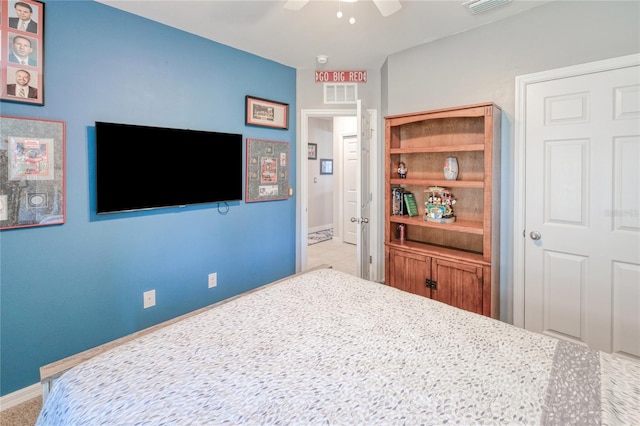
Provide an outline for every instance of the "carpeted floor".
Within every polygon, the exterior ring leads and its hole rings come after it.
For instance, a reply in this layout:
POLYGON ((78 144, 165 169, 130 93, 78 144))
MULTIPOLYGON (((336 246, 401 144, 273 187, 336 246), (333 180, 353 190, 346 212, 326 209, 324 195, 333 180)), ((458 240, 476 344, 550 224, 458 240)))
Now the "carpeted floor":
POLYGON ((37 397, 8 409, 0 411, 0 425, 5 426, 34 426, 36 422, 42 406, 42 397, 37 397))
POLYGON ((311 245, 330 240, 333 238, 333 229, 331 228, 332 229, 328 229, 308 234, 308 245, 311 245))

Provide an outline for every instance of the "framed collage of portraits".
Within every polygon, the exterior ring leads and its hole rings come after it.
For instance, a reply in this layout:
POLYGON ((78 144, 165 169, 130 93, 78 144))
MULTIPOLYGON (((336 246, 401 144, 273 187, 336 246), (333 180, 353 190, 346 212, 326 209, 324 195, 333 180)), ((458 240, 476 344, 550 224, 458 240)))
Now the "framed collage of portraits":
POLYGON ((1 83, 0 100, 40 105, 44 105, 44 68, 43 64, 44 52, 44 3, 36 0, 26 0, 8 1, 2 0, 0 15, 0 55, 1 83))
POLYGON ((60 121, 0 116, 0 137, 7 143, 7 148, 0 151, 0 229, 4 229, 63 224, 65 220, 65 122, 60 121))
POLYGON ((286 142, 247 138, 246 193, 245 202, 255 202, 277 200, 282 200, 288 198, 289 178, 289 144, 286 142))

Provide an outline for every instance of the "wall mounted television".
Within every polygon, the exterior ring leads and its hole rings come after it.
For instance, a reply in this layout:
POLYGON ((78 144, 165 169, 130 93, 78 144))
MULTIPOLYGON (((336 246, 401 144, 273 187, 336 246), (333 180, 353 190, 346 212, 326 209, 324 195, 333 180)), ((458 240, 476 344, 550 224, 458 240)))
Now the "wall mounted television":
POLYGON ((243 192, 243 171, 242 134, 156 127, 103 122, 96 122, 96 197, 98 214, 110 213, 242 200, 243 192))

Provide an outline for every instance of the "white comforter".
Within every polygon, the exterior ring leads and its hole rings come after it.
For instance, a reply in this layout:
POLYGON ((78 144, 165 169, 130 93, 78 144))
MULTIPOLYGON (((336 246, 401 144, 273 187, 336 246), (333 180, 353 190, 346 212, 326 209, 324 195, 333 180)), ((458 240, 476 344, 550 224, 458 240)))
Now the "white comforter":
POLYGON ((565 371, 557 353, 559 341, 411 294, 328 269, 315 271, 273 284, 104 353, 68 371, 56 381, 39 417, 38 425, 137 425, 290 424, 294 425, 479 424, 501 424, 580 423, 631 424, 640 418, 640 366, 630 361, 619 360, 586 350, 598 371, 584 370, 594 389, 588 390, 581 384, 568 392, 579 400, 588 399, 587 410, 570 406, 565 413, 562 379, 553 384, 554 358, 558 371, 565 371))

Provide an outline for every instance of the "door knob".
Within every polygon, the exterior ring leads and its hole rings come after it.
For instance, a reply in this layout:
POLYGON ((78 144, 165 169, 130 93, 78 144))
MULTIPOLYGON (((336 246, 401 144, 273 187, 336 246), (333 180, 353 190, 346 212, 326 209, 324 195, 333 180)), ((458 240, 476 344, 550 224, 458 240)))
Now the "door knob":
POLYGON ((357 220, 357 218, 353 217, 351 217, 350 220, 352 222, 356 222, 357 220))
POLYGON ((533 240, 539 240, 541 239, 541 235, 540 232, 536 231, 532 231, 530 234, 530 238, 533 240))
POLYGON ((363 218, 362 221, 364 223, 369 223, 369 219, 367 218, 363 218))

